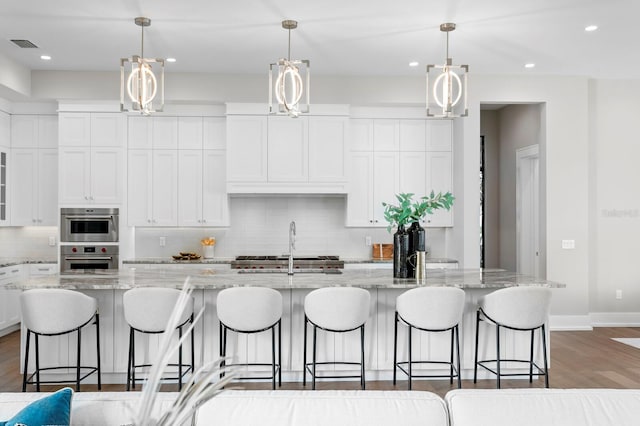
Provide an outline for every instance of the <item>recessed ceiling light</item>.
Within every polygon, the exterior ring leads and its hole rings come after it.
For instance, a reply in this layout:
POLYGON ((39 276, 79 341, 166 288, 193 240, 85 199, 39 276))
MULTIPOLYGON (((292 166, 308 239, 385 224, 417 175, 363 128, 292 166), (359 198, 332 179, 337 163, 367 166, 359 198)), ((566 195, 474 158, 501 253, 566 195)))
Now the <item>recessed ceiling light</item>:
POLYGON ((596 25, 588 25, 590 26, 586 26, 585 29, 586 32, 592 32, 598 29, 598 26, 596 25))
POLYGON ((48 55, 42 55, 39 57, 43 60, 47 60, 47 61, 52 59, 52 57, 48 55))
POLYGON ((170 57, 166 59, 166 61, 172 63, 176 62, 176 58, 174 58, 170 57))
POLYGON ((524 65, 526 69, 527 68, 533 68, 535 67, 535 63, 528 63, 524 65))
POLYGON ((409 63, 409 66, 412 67, 417 67, 419 64, 419 62, 415 61, 413 61, 409 63))

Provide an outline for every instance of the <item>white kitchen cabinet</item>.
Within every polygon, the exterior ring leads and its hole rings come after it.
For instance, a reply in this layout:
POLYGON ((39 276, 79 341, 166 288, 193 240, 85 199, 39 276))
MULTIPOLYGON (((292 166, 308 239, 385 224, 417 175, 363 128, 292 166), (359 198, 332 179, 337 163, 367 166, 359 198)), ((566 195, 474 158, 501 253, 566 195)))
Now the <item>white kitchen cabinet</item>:
POLYGON ((12 148, 50 148, 57 149, 58 145, 58 117, 55 115, 11 115, 11 144, 12 148))
MULTIPOLYGON (((444 193, 452 191, 452 156, 451 152, 441 151, 443 152, 426 152, 426 171, 427 169, 426 184, 427 189, 430 193, 433 190, 436 194, 440 192, 444 193)), ((426 226, 431 227, 442 227, 453 226, 453 210, 438 209, 431 215, 426 217, 426 226)))
POLYGON ((4 147, 9 148, 11 144, 10 142, 11 134, 10 127, 11 129, 11 120, 10 115, 0 110, 0 148, 4 147))
POLYGON ((60 204, 121 204, 123 187, 123 150, 119 148, 87 148, 61 147, 59 151, 59 188, 60 204))
POLYGON ((308 124, 308 134, 309 182, 344 182, 346 178, 347 144, 346 135, 348 124, 346 117, 309 117, 308 124))
POLYGON ((351 151, 373 151, 373 119, 349 119, 349 145, 351 151))
POLYGON ((122 202, 123 184, 123 151, 122 146, 125 140, 124 123, 124 115, 117 113, 59 113, 59 120, 59 188, 60 204, 69 205, 118 204, 122 202))
POLYGON ((11 225, 16 226, 56 226, 58 210, 57 196, 58 162, 58 154, 56 149, 36 149, 32 148, 24 149, 12 149, 12 176, 11 225))
POLYGON ((452 151, 452 120, 428 120, 427 123, 426 131, 427 151, 452 151))
POLYGON ((203 149, 208 150, 226 150, 226 119, 223 117, 203 117, 203 149))
POLYGON ((350 181, 347 205, 347 226, 385 227, 387 224, 384 218, 384 209, 381 202, 395 202, 395 195, 398 191, 398 179, 399 157, 397 152, 352 152, 350 164, 350 181))
POLYGON ((267 182, 267 131, 268 125, 266 116, 228 116, 227 121, 227 182, 267 182))
POLYGON ((128 226, 177 226, 178 154, 178 150, 129 150, 128 159, 128 226))
POLYGON ((374 151, 398 151, 399 147, 399 121, 394 119, 376 119, 373 123, 373 143, 374 151))
POLYGON ((399 184, 398 193, 410 193, 414 194, 414 198, 418 198, 426 195, 426 152, 419 152, 412 151, 408 152, 399 152, 399 184))
POLYGON ((178 146, 180 149, 197 150, 203 148, 203 117, 178 117, 178 146))
POLYGON ((0 226, 4 226, 9 224, 9 209, 8 196, 7 192, 8 188, 7 182, 8 176, 8 166, 9 158, 8 154, 9 150, 4 148, 0 147, 0 226))
POLYGON ((128 116, 128 149, 178 149, 178 117, 173 116, 159 117, 155 116, 151 117, 145 116, 128 116))
POLYGON ((225 173, 226 160, 225 151, 217 150, 180 150, 178 168, 178 225, 195 227, 212 226, 228 226, 229 222, 228 215, 228 197, 226 192, 225 173))
POLYGON ((268 121, 267 178, 268 182, 306 182, 308 178, 308 122, 306 117, 294 118, 278 116, 269 116, 268 121))
POLYGON ((21 321, 20 305, 19 298, 21 290, 7 289, 6 287, 21 279, 23 273, 23 269, 22 265, 15 265, 0 268, 0 335, 3 335, 14 330, 21 321))
POLYGON ((417 119, 415 120, 399 120, 399 148, 400 152, 406 152, 410 151, 417 152, 424 152, 426 147, 426 134, 427 120, 417 119))

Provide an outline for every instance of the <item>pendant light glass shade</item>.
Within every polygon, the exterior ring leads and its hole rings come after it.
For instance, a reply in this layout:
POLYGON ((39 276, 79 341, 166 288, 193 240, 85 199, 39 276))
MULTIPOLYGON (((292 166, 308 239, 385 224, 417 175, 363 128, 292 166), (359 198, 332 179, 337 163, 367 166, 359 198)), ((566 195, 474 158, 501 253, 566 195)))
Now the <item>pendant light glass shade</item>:
POLYGON ((445 118, 464 117, 468 115, 467 91, 467 77, 469 68, 468 65, 453 65, 452 60, 449 56, 448 43, 449 32, 455 30, 455 24, 451 23, 445 23, 440 25, 440 30, 447 33, 446 56, 445 65, 427 65, 426 72, 426 102, 427 116, 432 117, 445 118))
POLYGON ((144 58, 144 27, 149 26, 151 22, 149 18, 140 17, 135 19, 135 23, 142 28, 141 55, 121 59, 121 73, 120 106, 121 111, 137 111, 143 114, 147 115, 154 112, 162 112, 164 105, 164 59, 150 58, 144 58))
POLYGON ((290 59, 290 39, 291 29, 297 28, 297 21, 287 20, 282 22, 282 27, 289 31, 289 40, 288 57, 285 59, 280 59, 276 62, 269 65, 269 114, 285 114, 293 117, 297 117, 302 113, 309 113, 310 87, 310 65, 309 60, 294 60, 290 59))

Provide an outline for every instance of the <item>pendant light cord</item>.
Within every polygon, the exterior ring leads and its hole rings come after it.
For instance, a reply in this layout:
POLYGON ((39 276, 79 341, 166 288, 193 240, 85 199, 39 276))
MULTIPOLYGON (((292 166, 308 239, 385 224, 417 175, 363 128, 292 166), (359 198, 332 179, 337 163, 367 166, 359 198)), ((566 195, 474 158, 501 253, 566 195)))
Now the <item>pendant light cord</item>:
POLYGON ((144 25, 141 25, 141 58, 144 58, 144 25))
POLYGON ((291 59, 291 53, 290 55, 291 47, 291 30, 289 27, 288 32, 288 61, 292 60, 291 59))

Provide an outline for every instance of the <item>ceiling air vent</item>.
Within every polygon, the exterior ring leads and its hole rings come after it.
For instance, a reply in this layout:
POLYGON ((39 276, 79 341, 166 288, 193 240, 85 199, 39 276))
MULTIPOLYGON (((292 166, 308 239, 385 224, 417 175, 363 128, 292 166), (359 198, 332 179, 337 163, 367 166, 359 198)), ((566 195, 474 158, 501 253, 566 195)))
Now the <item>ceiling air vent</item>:
POLYGON ((28 40, 12 39, 11 41, 21 48, 38 48, 38 46, 37 46, 30 41, 28 40))

